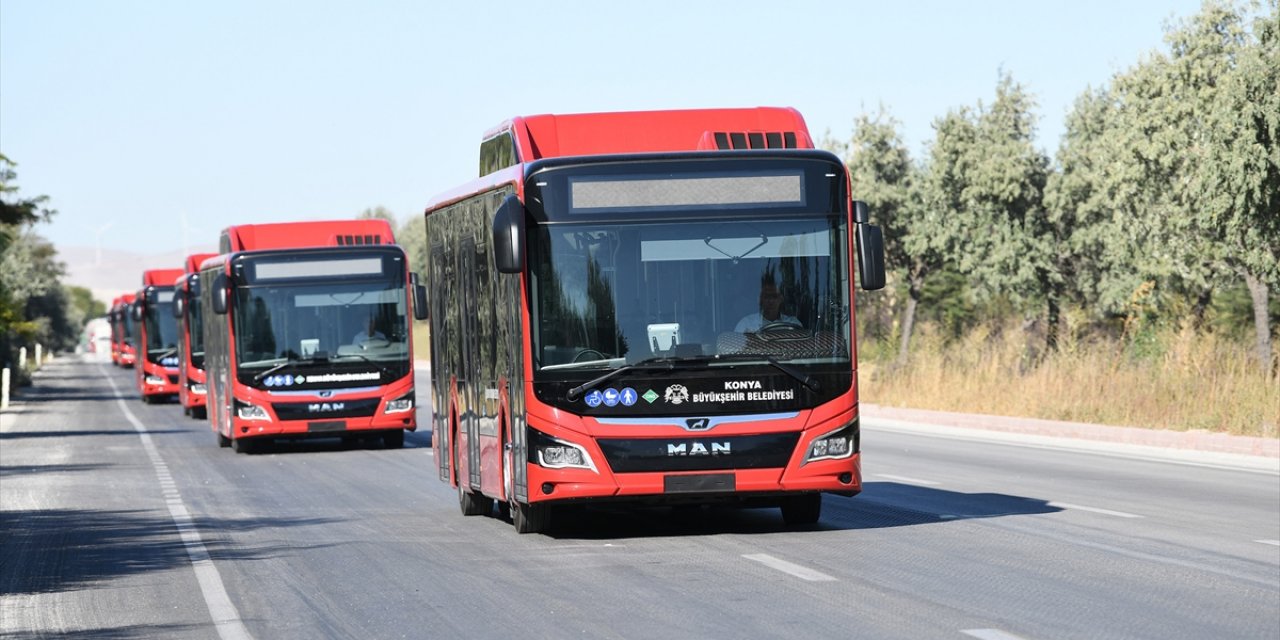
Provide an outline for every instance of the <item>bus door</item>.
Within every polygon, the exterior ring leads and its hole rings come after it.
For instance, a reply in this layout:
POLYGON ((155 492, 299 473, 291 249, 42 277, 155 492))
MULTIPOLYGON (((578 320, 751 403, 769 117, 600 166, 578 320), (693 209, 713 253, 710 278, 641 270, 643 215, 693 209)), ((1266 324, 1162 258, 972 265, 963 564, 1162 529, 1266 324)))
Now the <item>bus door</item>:
MULTIPOLYGON (((466 447, 468 479, 464 486, 480 488, 481 476, 479 431, 478 426, 480 404, 478 395, 483 385, 479 369, 477 350, 479 342, 477 333, 476 256, 476 242, 473 234, 464 232, 458 254, 460 275, 459 302, 461 311, 459 341, 462 346, 458 382, 459 389, 458 428, 466 447)), ((463 483, 461 475, 458 482, 463 483)))

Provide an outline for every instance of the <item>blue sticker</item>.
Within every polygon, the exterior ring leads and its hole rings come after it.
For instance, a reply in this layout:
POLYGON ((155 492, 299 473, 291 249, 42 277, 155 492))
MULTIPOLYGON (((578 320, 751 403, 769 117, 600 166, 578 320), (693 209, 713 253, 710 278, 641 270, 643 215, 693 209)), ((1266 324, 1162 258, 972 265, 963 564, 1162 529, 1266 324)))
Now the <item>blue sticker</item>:
POLYGON ((620 398, 618 390, 611 388, 607 388, 604 392, 604 402, 607 406, 612 407, 616 406, 620 398))
POLYGON ((638 399, 638 394, 635 389, 628 387, 622 389, 620 393, 620 401, 622 405, 629 407, 634 405, 638 399))
POLYGON ((289 386, 293 384, 293 378, 292 374, 286 374, 284 377, 284 385, 289 386))
POLYGON ((594 390, 585 395, 584 401, 588 407, 594 408, 599 406, 603 400, 602 395, 598 390, 594 390))
POLYGON ((264 386, 270 387, 274 386, 274 378, 269 376, 263 380, 264 386))

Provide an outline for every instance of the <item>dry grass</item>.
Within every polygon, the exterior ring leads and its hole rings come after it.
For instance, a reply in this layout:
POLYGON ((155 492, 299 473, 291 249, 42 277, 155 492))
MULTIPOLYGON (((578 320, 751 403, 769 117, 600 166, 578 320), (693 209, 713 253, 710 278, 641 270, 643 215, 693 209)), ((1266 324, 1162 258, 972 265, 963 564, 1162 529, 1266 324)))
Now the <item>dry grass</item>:
POLYGON ((908 366, 896 369, 886 362, 862 362, 860 396, 865 400, 883 405, 1179 430, 1201 430, 1280 438, 1280 379, 1259 374, 1248 345, 1185 329, 1150 336, 1142 346, 1110 340, 1091 342, 1065 341, 1059 352, 1039 360, 1025 353, 1026 336, 1016 329, 995 332, 982 328, 948 345, 927 327, 916 338, 908 366))
POLYGON ((415 360, 429 361, 430 357, 430 335, 429 324, 424 321, 415 321, 412 323, 414 355, 415 360))

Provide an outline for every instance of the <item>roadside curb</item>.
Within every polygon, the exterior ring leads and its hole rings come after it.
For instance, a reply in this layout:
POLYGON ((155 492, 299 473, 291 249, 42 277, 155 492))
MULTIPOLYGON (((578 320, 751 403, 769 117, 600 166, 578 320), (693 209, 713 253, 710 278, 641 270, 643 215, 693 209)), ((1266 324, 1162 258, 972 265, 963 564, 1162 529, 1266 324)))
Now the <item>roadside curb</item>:
POLYGON ((860 405, 861 415, 876 420, 887 420, 991 431, 1152 447, 1280 459, 1280 439, 1235 435, 1202 431, 1175 431, 1050 420, 891 407, 864 403, 860 405))

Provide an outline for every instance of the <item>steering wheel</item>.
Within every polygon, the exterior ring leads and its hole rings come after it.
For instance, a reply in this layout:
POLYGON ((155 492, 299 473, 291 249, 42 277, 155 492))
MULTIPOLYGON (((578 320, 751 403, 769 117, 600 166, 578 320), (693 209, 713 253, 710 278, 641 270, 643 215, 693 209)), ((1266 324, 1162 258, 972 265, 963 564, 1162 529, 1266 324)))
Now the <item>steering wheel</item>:
POLYGON ((801 330, 805 327, 800 323, 783 320, 775 320, 765 324, 758 329, 757 333, 780 329, 788 329, 801 330))
POLYGON ((573 363, 581 362, 584 354, 593 354, 598 357, 594 359, 602 360, 607 359, 606 355, 600 351, 588 348, 583 350, 576 354, 572 361, 573 363))

